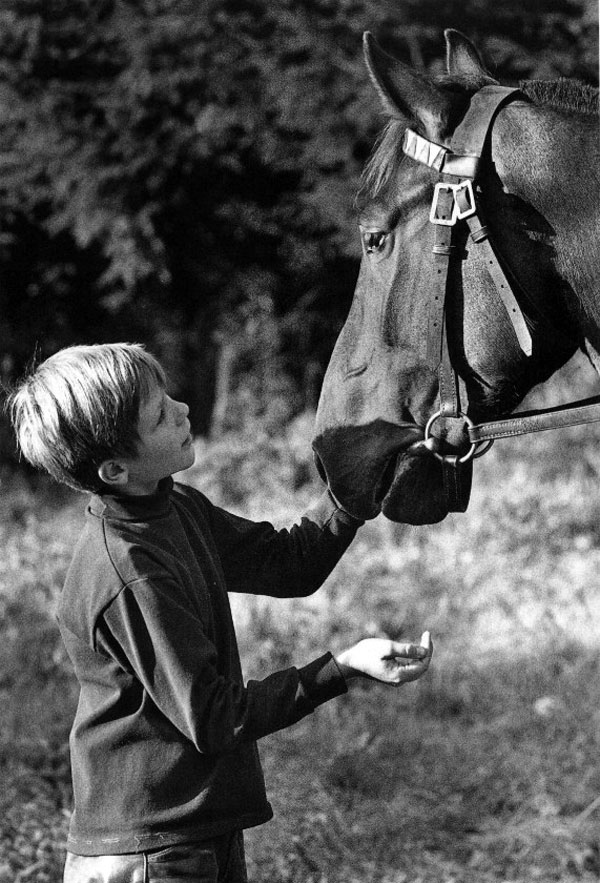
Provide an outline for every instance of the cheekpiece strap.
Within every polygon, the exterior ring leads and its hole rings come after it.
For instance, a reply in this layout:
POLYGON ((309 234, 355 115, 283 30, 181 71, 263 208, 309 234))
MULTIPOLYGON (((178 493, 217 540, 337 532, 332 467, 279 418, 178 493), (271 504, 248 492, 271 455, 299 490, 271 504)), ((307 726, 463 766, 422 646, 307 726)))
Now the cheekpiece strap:
MULTIPOLYGON (((488 135, 496 115, 503 105, 519 96, 525 98, 517 88, 492 85, 484 87, 472 96, 469 109, 452 136, 451 149, 432 142, 410 129, 405 130, 402 148, 404 153, 412 159, 435 170, 443 180, 435 185, 429 220, 435 225, 452 227, 459 221, 465 219, 469 225, 474 243, 480 245, 485 254, 486 265, 511 321, 521 349, 528 357, 532 351, 532 339, 525 319, 489 240, 489 230, 477 215, 480 211, 473 188, 488 135), (449 209, 446 197, 450 192, 453 196, 449 209)), ((450 243, 441 244, 436 240, 433 254, 451 257, 453 253, 448 247, 450 243)))
POLYGON ((469 109, 461 122, 456 128, 452 137, 452 151, 456 156, 465 154, 481 157, 490 130, 494 119, 499 110, 508 102, 520 97, 527 100, 518 88, 491 85, 484 87, 472 96, 469 109))

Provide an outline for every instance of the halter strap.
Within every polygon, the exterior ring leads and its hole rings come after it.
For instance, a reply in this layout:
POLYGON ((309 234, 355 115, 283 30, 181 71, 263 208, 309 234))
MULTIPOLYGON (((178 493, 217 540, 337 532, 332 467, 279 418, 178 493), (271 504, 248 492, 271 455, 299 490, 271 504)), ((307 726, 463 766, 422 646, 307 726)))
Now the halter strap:
MULTIPOLYGON (((483 88, 472 97, 469 109, 452 136, 450 149, 429 141, 411 130, 406 129, 403 144, 403 152, 414 160, 424 164, 437 171, 442 177, 442 181, 436 185, 430 220, 437 226, 453 227, 458 220, 466 219, 471 232, 471 239, 483 254, 485 265, 511 322, 520 347, 527 356, 532 354, 532 339, 527 323, 490 240, 488 227, 481 219, 481 210, 473 184, 476 180, 487 137, 498 111, 507 103, 518 98, 525 98, 518 89, 496 85, 490 85, 483 88), (453 194, 454 200, 450 213, 443 216, 440 207, 443 192, 453 194)), ((433 254, 438 254, 438 244, 436 240, 433 254)), ((428 357, 432 357, 432 346, 428 346, 428 357)))
POLYGON ((526 355, 532 355, 532 341, 527 323, 493 248, 488 228, 481 215, 476 184, 485 144, 497 113, 506 103, 518 98, 527 100, 518 89, 493 85, 484 87, 472 96, 469 109, 453 135, 450 149, 431 142, 409 129, 405 131, 403 150, 406 155, 438 172, 442 180, 435 187, 430 219, 436 228, 433 250, 435 270, 430 299, 427 335, 427 360, 439 373, 440 410, 430 417, 425 432, 426 441, 432 424, 439 419, 439 437, 444 440, 453 421, 459 421, 467 431, 472 450, 462 457, 431 452, 442 463, 443 479, 449 511, 463 511, 467 508, 471 479, 471 461, 486 451, 495 439, 510 437, 556 428, 600 422, 600 396, 552 408, 517 413, 510 417, 475 425, 461 410, 457 373, 451 364, 446 327, 446 301, 450 262, 457 254, 457 247, 452 241, 456 221, 465 220, 469 226, 471 239, 483 252, 487 268, 509 317, 520 345, 526 355), (483 444, 487 446, 476 454, 476 449, 483 444))
MULTIPOLYGON (((451 259, 457 257, 458 247, 453 241, 456 221, 468 220, 473 242, 483 250, 486 266, 508 314, 520 345, 527 354, 531 354, 531 338, 524 317, 491 245, 487 228, 477 215, 478 209, 474 186, 488 134, 499 108, 520 94, 518 90, 489 85, 473 96, 469 110, 455 132, 449 149, 428 140, 409 129, 404 134, 403 151, 411 158, 430 167, 440 174, 441 180, 435 187, 430 219, 435 226, 434 255, 434 271, 430 294, 426 350, 427 362, 437 369, 440 407, 434 418, 439 419, 438 438, 443 441, 455 425, 465 428, 465 418, 461 409, 458 377, 450 358, 446 325, 446 304, 451 259)), ((473 442, 469 458, 435 453, 442 466, 442 477, 448 511, 465 511, 469 501, 472 477, 472 457, 476 447, 473 442)))
POLYGON ((487 85, 474 94, 471 99, 468 112, 456 128, 452 137, 452 150, 454 154, 467 154, 481 158, 484 148, 488 133, 499 110, 508 103, 518 98, 528 101, 518 88, 507 87, 499 85, 487 85))
POLYGON ((471 426, 467 430, 472 445, 501 438, 513 437, 546 430, 577 425, 585 425, 600 422, 600 397, 594 397, 553 408, 519 412, 510 417, 471 426))
MULTIPOLYGON (((456 129, 452 138, 452 147, 454 154, 472 154, 480 159, 484 149, 488 133, 499 110, 510 101, 525 97, 518 89, 496 85, 491 85, 483 88, 472 97, 469 112, 456 129)), ((481 208, 477 203, 477 211, 467 218, 473 243, 479 246, 484 255, 486 266, 512 324, 521 348, 526 355, 532 355, 532 339, 522 312, 496 254, 489 236, 489 230, 485 222, 481 220, 481 208)))

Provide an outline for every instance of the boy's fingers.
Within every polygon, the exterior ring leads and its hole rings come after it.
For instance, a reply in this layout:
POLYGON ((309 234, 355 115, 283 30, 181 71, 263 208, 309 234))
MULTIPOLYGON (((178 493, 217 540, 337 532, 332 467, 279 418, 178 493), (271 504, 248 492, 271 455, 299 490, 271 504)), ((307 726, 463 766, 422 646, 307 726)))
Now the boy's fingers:
POLYGON ((429 647, 423 644, 423 639, 421 639, 421 644, 393 642, 387 658, 405 658, 413 660, 419 660, 425 658, 430 652, 429 647))

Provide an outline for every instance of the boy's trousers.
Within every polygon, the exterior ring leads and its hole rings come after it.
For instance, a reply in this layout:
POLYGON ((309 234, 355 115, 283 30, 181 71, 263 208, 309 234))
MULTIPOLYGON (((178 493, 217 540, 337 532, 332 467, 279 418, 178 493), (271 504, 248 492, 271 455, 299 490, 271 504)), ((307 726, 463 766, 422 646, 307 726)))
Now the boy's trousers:
POLYGON ((244 852, 243 835, 241 831, 235 831, 209 840, 175 845, 146 852, 118 855, 80 856, 67 853, 63 883, 248 883, 244 852))

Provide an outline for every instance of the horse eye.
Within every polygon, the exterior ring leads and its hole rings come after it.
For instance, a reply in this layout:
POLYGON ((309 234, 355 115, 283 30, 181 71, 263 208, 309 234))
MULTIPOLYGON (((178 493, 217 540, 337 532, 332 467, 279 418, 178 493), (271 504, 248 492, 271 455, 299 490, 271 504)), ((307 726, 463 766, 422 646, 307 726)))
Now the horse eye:
POLYGON ((380 252, 385 244, 387 237, 387 232, 377 230, 375 231, 366 231, 363 233, 363 237, 367 254, 376 254, 380 252))

